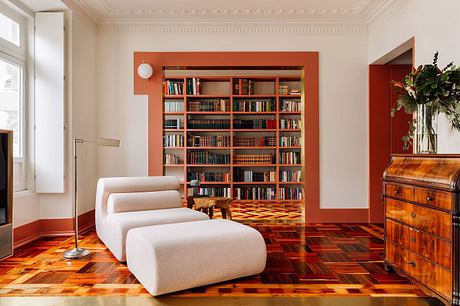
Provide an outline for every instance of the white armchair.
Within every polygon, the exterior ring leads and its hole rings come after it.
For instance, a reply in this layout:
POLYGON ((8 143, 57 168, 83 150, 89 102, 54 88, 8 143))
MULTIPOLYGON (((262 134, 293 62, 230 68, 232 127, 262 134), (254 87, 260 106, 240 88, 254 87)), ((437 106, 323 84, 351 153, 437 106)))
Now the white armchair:
POLYGON ((206 214, 183 207, 179 191, 180 185, 178 179, 172 176, 152 177, 124 177, 102 178, 98 181, 96 197, 96 230, 99 237, 119 261, 126 261, 126 240, 127 234, 130 229, 154 225, 196 221, 209 219, 206 214))

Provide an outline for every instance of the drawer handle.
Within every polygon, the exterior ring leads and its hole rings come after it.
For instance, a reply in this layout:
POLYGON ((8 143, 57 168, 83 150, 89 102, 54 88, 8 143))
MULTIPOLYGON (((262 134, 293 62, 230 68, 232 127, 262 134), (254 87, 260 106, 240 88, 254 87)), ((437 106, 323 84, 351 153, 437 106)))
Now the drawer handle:
POLYGON ((412 237, 410 238, 411 242, 415 243, 416 242, 416 238, 414 237, 412 237))
POLYGON ((430 202, 434 200, 434 198, 430 196, 427 196, 426 199, 429 203, 430 202))
POLYGON ((409 262, 408 265, 412 266, 410 267, 415 267, 416 265, 417 264, 413 261, 409 262))
POLYGON ((411 215, 412 218, 416 218, 416 213, 414 212, 412 212, 411 215))
POLYGON ((394 195, 399 195, 401 192, 401 190, 399 189, 395 189, 394 191, 394 195))

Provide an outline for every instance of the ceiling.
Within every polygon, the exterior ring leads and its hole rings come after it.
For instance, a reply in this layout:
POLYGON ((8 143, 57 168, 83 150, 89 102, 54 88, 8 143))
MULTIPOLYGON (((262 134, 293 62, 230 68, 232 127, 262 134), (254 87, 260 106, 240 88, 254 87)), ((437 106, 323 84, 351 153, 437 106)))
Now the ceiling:
MULTIPOLYGON (((82 9, 97 23, 149 22, 175 21, 173 22, 190 21, 206 22, 211 21, 242 22, 246 21, 255 22, 259 21, 282 22, 324 22, 367 23, 387 7, 396 0, 267 0, 141 0, 63 0, 63 2, 71 2, 77 5, 82 9)), ((29 2, 41 2, 34 0, 25 0, 29 2)))

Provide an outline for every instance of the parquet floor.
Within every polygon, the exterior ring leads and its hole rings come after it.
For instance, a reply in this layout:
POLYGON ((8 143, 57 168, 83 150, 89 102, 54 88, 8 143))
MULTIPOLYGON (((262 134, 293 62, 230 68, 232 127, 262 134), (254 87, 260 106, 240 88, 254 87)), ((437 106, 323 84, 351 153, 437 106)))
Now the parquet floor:
MULTIPOLYGON (((252 223, 251 225, 262 233, 267 243, 268 255, 267 268, 260 275, 193 289, 169 295, 181 297, 274 297, 341 296, 404 297, 425 296, 424 292, 404 278, 396 274, 388 274, 383 269, 382 258, 383 248, 381 227, 374 225, 336 224, 316 224, 312 225, 252 223)), ((128 270, 125 264, 119 263, 98 239, 93 229, 81 234, 81 245, 91 250, 92 254, 89 259, 73 261, 63 260, 62 253, 72 247, 72 238, 47 238, 38 240, 18 249, 14 256, 0 262, 0 296, 150 296, 128 270)))

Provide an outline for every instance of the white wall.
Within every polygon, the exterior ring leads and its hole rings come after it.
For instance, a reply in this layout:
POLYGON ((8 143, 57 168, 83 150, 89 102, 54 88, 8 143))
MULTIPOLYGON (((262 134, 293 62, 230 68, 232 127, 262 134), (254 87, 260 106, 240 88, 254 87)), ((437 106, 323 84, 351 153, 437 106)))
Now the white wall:
MULTIPOLYGON (((415 37, 415 62, 417 66, 426 63, 431 63, 435 52, 439 50, 439 65, 443 66, 452 61, 460 66, 460 41, 457 36, 460 28, 460 1, 454 0, 435 1, 431 0, 398 0, 381 16, 372 23, 369 28, 369 63, 373 62, 412 37, 415 37)), ((438 153, 460 153, 460 133, 456 131, 451 131, 446 120, 442 118, 439 122, 438 137, 438 153)))
POLYGON ((321 207, 326 208, 364 208, 368 206, 367 151, 367 33, 317 33, 261 32, 256 30, 240 33, 208 31, 187 32, 183 31, 158 31, 147 26, 129 30, 122 27, 112 29, 100 28, 97 34, 97 133, 99 137, 111 137, 121 139, 121 148, 113 150, 98 149, 97 162, 98 176, 114 176, 146 175, 148 155, 147 142, 147 97, 133 95, 133 51, 320 51, 320 133, 321 207))

